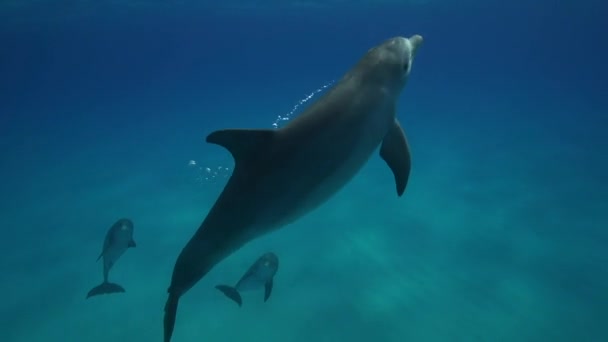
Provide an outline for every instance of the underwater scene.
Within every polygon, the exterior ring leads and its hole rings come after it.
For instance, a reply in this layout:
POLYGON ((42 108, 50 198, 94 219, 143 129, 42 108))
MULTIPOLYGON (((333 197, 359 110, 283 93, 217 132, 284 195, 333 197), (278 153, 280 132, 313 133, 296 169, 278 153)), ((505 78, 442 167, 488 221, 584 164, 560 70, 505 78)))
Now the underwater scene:
POLYGON ((0 2, 0 233, 1 342, 203 341, 326 342, 343 341, 608 342, 608 76, 607 3, 597 0, 568 1, 324 0, 123 0, 92 1, 6 0, 0 2))

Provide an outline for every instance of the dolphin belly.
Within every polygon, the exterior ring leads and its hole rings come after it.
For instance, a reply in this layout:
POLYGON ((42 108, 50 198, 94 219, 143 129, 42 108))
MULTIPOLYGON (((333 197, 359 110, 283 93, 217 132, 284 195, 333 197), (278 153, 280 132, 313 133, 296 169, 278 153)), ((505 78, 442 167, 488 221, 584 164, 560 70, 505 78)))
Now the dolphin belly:
POLYGON ((113 246, 107 249, 107 250, 103 256, 103 270, 104 278, 107 282, 109 272, 115 264, 120 257, 126 252, 127 248, 120 246, 113 246))
POLYGON ((266 282, 270 277, 266 278, 254 276, 252 276, 244 279, 235 286, 235 288, 239 291, 247 291, 256 290, 262 287, 263 287, 266 282))
POLYGON ((253 271, 251 270, 241 278, 235 286, 238 291, 244 291, 255 290, 260 288, 264 286, 273 277, 277 270, 266 267, 256 267, 253 271))
MULTIPOLYGON (((275 158, 283 158, 284 162, 281 168, 277 168, 261 181, 256 183, 256 189, 259 197, 265 199, 255 204, 256 216, 255 224, 250 227, 260 233, 266 233, 294 221, 320 206, 338 192, 357 174, 370 158, 379 146, 387 132, 392 118, 392 113, 379 113, 374 119, 374 125, 370 124, 369 120, 360 122, 358 127, 349 126, 347 130, 343 129, 331 130, 324 136, 318 137, 316 143, 310 143, 307 148, 297 152, 290 151, 289 156, 275 158)), ((250 200, 255 201, 255 197, 250 200)))

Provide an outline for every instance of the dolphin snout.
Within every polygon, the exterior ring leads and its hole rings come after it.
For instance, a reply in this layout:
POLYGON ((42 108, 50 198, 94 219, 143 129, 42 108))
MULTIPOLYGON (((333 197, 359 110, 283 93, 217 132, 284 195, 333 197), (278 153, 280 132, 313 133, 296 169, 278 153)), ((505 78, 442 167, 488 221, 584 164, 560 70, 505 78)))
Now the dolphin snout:
POLYGON ((423 40, 422 36, 417 34, 410 37, 409 40, 412 47, 412 55, 415 55, 417 51, 417 50, 420 46, 422 44, 423 40))

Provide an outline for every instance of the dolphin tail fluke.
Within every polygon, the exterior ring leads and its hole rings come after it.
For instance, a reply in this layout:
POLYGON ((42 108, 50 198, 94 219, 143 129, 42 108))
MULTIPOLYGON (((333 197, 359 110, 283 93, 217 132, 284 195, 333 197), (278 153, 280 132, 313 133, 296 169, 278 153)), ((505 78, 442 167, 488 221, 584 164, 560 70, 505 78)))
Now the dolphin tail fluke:
POLYGON ((164 320, 164 342, 170 342, 174 329, 175 322, 179 299, 177 295, 170 293, 166 303, 164 311, 165 311, 164 320))
POLYGON ((215 288, 219 290, 223 293, 229 298, 235 302, 241 307, 242 305, 242 299, 240 294, 237 290, 236 288, 226 285, 217 285, 215 288))
POLYGON ((121 286, 117 284, 108 282, 103 282, 103 283, 95 287, 89 291, 86 298, 88 298, 94 296, 103 294, 118 293, 125 292, 125 289, 121 286))

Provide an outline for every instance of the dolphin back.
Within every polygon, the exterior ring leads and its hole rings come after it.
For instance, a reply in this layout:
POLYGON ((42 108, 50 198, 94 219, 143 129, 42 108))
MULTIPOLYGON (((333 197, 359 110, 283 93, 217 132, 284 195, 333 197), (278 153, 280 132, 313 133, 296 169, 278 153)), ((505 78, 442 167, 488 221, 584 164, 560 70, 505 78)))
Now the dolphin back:
POLYGON ((172 293, 170 293, 165 306, 164 327, 164 342, 170 342, 174 329, 176 318, 176 314, 178 306, 179 300, 179 296, 172 293))
POLYGON ((124 293, 125 289, 121 286, 117 284, 103 281, 103 283, 95 287, 89 291, 86 298, 89 298, 94 296, 103 294, 120 293, 124 293))
POLYGON ((216 288, 229 298, 235 302, 241 307, 242 305, 242 298, 240 294, 236 288, 226 285, 217 285, 216 288))

